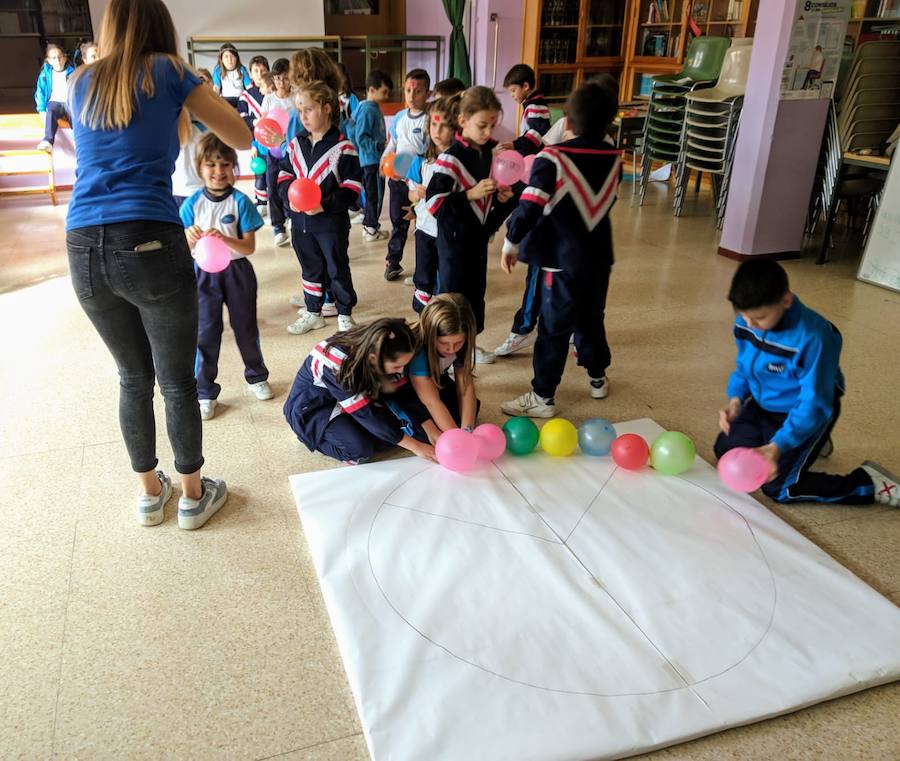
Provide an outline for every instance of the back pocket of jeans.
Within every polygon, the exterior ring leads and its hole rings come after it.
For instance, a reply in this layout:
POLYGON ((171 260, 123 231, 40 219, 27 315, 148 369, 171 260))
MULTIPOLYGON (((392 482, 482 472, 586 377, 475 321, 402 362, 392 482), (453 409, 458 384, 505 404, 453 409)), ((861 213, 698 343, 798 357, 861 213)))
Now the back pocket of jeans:
POLYGON ((193 280, 193 274, 190 263, 190 254, 178 246, 171 243, 163 243, 160 248, 152 250, 114 250, 113 255, 117 270, 128 292, 139 301, 161 301, 175 296, 193 280), (180 261, 186 257, 186 261, 180 261))
POLYGON ((77 245, 67 243, 67 250, 72 286, 79 300, 83 301, 93 296, 93 288, 91 274, 91 265, 92 247, 77 245))

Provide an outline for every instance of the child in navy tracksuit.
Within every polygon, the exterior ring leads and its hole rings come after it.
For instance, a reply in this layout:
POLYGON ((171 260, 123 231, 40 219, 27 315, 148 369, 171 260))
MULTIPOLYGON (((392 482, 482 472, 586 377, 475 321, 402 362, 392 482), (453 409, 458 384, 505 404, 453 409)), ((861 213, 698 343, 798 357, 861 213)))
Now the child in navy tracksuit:
POLYGON ((438 156, 448 150, 453 143, 455 128, 458 123, 460 96, 440 98, 430 103, 427 110, 429 141, 425 156, 416 158, 408 171, 409 198, 414 207, 416 218, 415 245, 416 263, 413 281, 415 288, 411 307, 420 314, 435 292, 439 267, 437 242, 438 228, 437 221, 428 209, 428 203, 425 197, 427 187, 434 173, 438 156))
POLYGON ((603 398, 609 393, 605 373, 611 359, 604 328, 605 305, 613 256, 612 234, 609 213, 614 203, 621 172, 620 154, 604 141, 605 130, 617 111, 617 96, 614 81, 584 85, 571 95, 568 102, 569 124, 576 137, 538 153, 529 182, 508 224, 500 265, 508 273, 518 258, 540 267, 541 293, 541 317, 533 359, 533 390, 500 405, 504 414, 551 418, 555 413, 554 395, 562 377, 568 353, 569 337, 574 333, 579 364, 588 370, 592 398, 603 398))
MULTIPOLYGON (((479 334, 484 329, 488 242, 514 206, 512 189, 500 186, 490 176, 496 143, 490 138, 500 114, 500 102, 488 87, 476 86, 464 91, 459 104, 459 124, 461 130, 448 150, 437 158, 433 175, 425 192, 429 210, 438 221, 438 276, 437 293, 454 292, 463 294, 469 301, 476 319, 476 330, 479 334)), ((495 361, 493 354, 476 346, 476 362, 482 364, 495 361)))
POLYGON ((367 99, 359 104, 355 113, 355 128, 353 141, 357 148, 362 171, 365 201, 363 224, 363 238, 367 243, 387 238, 387 232, 381 232, 379 220, 383 193, 383 183, 379 177, 379 163, 386 144, 386 134, 384 118, 379 104, 388 99, 393 88, 393 83, 390 77, 382 71, 372 70, 366 79, 367 99))
MULTIPOLYGON (((385 153, 408 154, 419 157, 425 153, 427 138, 427 128, 425 110, 430 88, 430 76, 424 69, 414 69, 407 74, 404 86, 406 108, 397 113, 391 125, 385 153)), ((410 221, 407 217, 409 208, 408 188, 405 178, 388 180, 389 198, 389 210, 392 227, 386 260, 385 280, 395 280, 403 271, 401 262, 407 238, 410 221)))
MULTIPOLYGON (((513 149, 524 156, 537 154, 543 147, 543 138, 548 132, 551 125, 549 108, 542 94, 535 90, 535 74, 532 68, 524 64, 517 64, 510 69, 504 80, 504 87, 513 99, 523 107, 523 113, 520 128, 520 136, 513 142, 500 147, 513 149)), ((509 336, 495 351, 496 356, 505 356, 533 344, 536 337, 534 332, 540 313, 540 267, 529 263, 526 275, 522 305, 515 315, 509 336)))
POLYGON ((235 46, 230 43, 225 43, 220 47, 217 65, 213 68, 212 77, 213 85, 223 98, 237 109, 241 93, 253 84, 252 80, 246 68, 241 63, 239 54, 235 46))
POLYGON ((50 152, 55 141, 59 120, 65 118, 71 122, 67 107, 68 89, 68 80, 75 68, 68 63, 66 54, 58 45, 51 44, 46 47, 46 58, 38 77, 34 97, 37 111, 44 120, 44 137, 36 148, 50 152))
POLYGON ((786 271, 774 261, 755 259, 742 262, 733 279, 728 297, 738 314, 734 328, 738 352, 736 369, 730 376, 727 389, 729 403, 720 411, 719 424, 722 431, 714 445, 717 458, 736 447, 753 447, 770 462, 770 480, 761 488, 766 495, 779 502, 811 501, 851 504, 878 503, 895 506, 900 504, 898 479, 876 463, 867 461, 847 475, 833 475, 809 470, 824 450, 830 455, 830 435, 839 417, 845 382, 839 365, 842 337, 833 324, 803 304, 790 290, 786 271))
POLYGON ((298 109, 304 130, 292 139, 280 164, 279 191, 283 204, 290 210, 292 243, 301 267, 302 283, 306 308, 288 328, 289 333, 300 334, 326 326, 322 313, 326 290, 333 294, 336 304, 339 331, 349 330, 354 324, 351 314, 358 298, 353 287, 348 254, 350 225, 348 210, 358 198, 362 185, 357 150, 338 130, 339 108, 336 92, 322 82, 314 82, 302 88, 297 95, 298 109), (291 205, 288 191, 292 180, 305 178, 317 184, 321 192, 321 202, 316 208, 302 212, 291 205))
POLYGON ((212 274, 196 267, 199 309, 197 362, 196 366, 197 388, 202 420, 213 418, 221 386, 216 382, 223 327, 223 306, 227 306, 231 325, 245 368, 244 375, 250 390, 261 400, 272 399, 272 392, 267 382, 268 372, 261 353, 256 313, 257 280, 252 266, 246 257, 255 252, 255 231, 262 227, 263 221, 251 200, 234 187, 238 154, 213 134, 208 132, 200 141, 196 153, 197 170, 205 185, 182 204, 180 214, 192 250, 202 236, 209 235, 222 239, 231 250, 231 261, 227 268, 212 274))
MULTIPOLYGON (((264 56, 258 55, 251 58, 249 68, 252 84, 241 93, 238 100, 238 110, 252 133, 256 123, 262 116, 262 106, 266 93, 265 77, 269 72, 269 62, 264 56)), ((255 175, 255 198, 258 209, 263 216, 267 212, 268 198, 268 187, 266 173, 255 175)), ((260 145, 254 140, 252 153, 254 157, 261 154, 260 145)))
POLYGON ((285 418, 299 440, 310 449, 350 464, 360 464, 379 452, 398 445, 423 458, 434 460, 434 449, 426 440, 426 435, 434 439, 439 433, 409 385, 405 370, 418 347, 417 338, 404 320, 381 318, 367 325, 359 326, 320 342, 306 359, 298 372, 284 407, 285 418))

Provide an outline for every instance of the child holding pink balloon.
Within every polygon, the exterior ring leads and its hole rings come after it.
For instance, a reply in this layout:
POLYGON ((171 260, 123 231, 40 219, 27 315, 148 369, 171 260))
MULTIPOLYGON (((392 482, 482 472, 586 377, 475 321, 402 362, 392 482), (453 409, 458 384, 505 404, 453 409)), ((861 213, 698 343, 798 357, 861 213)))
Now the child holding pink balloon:
MULTIPOLYGON (((495 142, 491 137, 500 115, 500 102, 490 88, 478 85, 465 91, 460 100, 458 122, 460 132, 448 149, 437 157, 434 173, 427 187, 426 196, 429 211, 438 220, 438 263, 440 292, 459 292, 468 299, 475 317, 477 334, 484 330, 488 243, 513 208, 511 188, 503 186, 491 177, 495 142)), ((480 364, 493 363, 495 355, 476 346, 475 361, 480 364)))
POLYGON ((348 210, 358 199, 362 186, 362 175, 356 149, 338 130, 340 114, 337 93, 323 82, 313 82, 301 88, 297 95, 298 110, 304 130, 289 142, 286 155, 279 162, 279 190, 282 202, 290 212, 292 243, 301 267, 301 277, 306 308, 287 329, 291 334, 301 334, 325 327, 326 323, 322 313, 326 290, 332 294, 336 303, 338 331, 347 331, 355 325, 351 316, 357 297, 353 286, 348 254, 350 225, 348 210), (316 183, 321 201, 311 208, 298 208, 289 198, 290 181, 301 178, 316 183))
MULTIPOLYGON (((359 326, 320 342, 307 357, 297 374, 284 406, 284 417, 300 441, 310 449, 349 464, 363 463, 379 452, 398 446, 428 460, 436 459, 432 444, 414 437, 416 425, 401 408, 409 408, 410 403, 398 404, 406 395, 417 405, 405 371, 419 346, 417 336, 403 319, 381 318, 367 325, 359 326)), ((436 440, 438 432, 429 420, 424 428, 436 440)))
POLYGON ((413 204, 416 218, 415 243, 415 270, 413 281, 415 288, 412 301, 413 310, 420 314, 435 292, 438 272, 437 221, 428 209, 428 204, 425 198, 427 187, 433 175, 438 156, 450 148, 458 122, 460 95, 433 100, 427 107, 429 141, 425 155, 414 160, 408 174, 409 190, 409 200, 413 204))
POLYGON ((433 298, 422 311, 418 328, 421 346, 409 366, 409 375, 414 390, 438 429, 442 432, 456 428, 474 429, 479 403, 476 396, 473 373, 475 337, 475 320, 471 308, 465 298, 459 294, 442 294, 433 298))
POLYGON ((718 415, 721 433, 713 446, 723 475, 732 478, 739 490, 743 490, 744 477, 755 462, 751 456, 732 462, 731 452, 743 447, 766 459, 769 468, 762 489, 765 495, 781 503, 806 501, 831 503, 900 505, 900 480, 878 464, 867 460, 847 475, 834 475, 810 470, 814 463, 831 444, 830 435, 838 419, 845 387, 839 361, 843 338, 835 326, 805 305, 790 291, 787 273, 776 261, 756 258, 741 263, 734 275, 728 297, 737 313, 734 330, 737 347, 737 365, 726 386, 729 400, 718 415))
POLYGON ((196 270, 199 308, 196 373, 201 419, 208 420, 214 416, 221 387, 216 381, 223 328, 223 306, 227 306, 230 321, 245 368, 244 376, 250 391, 260 400, 272 399, 272 392, 267 381, 269 373, 261 353, 256 309, 257 282, 254 270, 247 257, 255 252, 255 231, 263 226, 263 221, 251 199, 234 187, 238 153, 209 132, 199 142, 196 157, 197 170, 204 183, 204 188, 196 192, 181 205, 180 213, 190 247, 195 250, 203 237, 219 238, 228 248, 231 261, 222 271, 206 271, 200 266, 196 270))
POLYGON ((579 364, 588 371, 590 396, 598 400, 607 396, 609 388, 606 373, 611 357, 604 326, 606 297, 613 260, 612 228, 609 217, 621 176, 620 153, 604 141, 606 130, 617 111, 617 86, 610 76, 606 81, 586 83, 570 95, 567 106, 569 124, 576 138, 542 150, 536 157, 527 188, 522 193, 519 206, 509 219, 500 261, 502 269, 509 274, 519 258, 540 267, 541 293, 541 314, 533 359, 532 390, 500 406, 507 415, 549 418, 556 414, 554 395, 563 375, 573 331, 579 364))

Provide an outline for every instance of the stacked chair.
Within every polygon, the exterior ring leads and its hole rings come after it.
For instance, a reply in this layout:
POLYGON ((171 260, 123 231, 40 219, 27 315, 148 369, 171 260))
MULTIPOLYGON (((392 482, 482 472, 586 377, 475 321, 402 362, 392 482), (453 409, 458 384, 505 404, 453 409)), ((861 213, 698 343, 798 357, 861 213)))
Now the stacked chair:
POLYGON ((676 172, 675 216, 681 214, 691 170, 698 172, 698 186, 701 173, 711 174, 716 207, 716 224, 721 229, 726 207, 730 175, 740 116, 749 69, 752 46, 739 44, 730 48, 726 53, 721 72, 715 87, 687 93, 684 124, 681 136, 676 172))
POLYGON ((730 41, 726 37, 696 37, 690 44, 685 60, 685 67, 678 73, 658 76, 653 79, 646 123, 642 140, 642 159, 640 179, 640 203, 643 203, 654 160, 673 164, 678 160, 686 106, 686 95, 700 88, 712 85, 718 76, 730 41))
POLYGON ((849 151, 876 151, 900 124, 900 41, 886 40, 863 43, 856 49, 847 75, 842 76, 830 106, 821 148, 818 168, 807 219, 806 235, 813 235, 820 217, 824 215, 826 227, 818 262, 825 263, 831 241, 831 231, 840 202, 847 202, 851 208, 864 204, 866 211, 866 223, 862 233, 864 246, 869 220, 877 205, 884 178, 884 172, 873 173, 865 169, 844 164, 844 152, 849 151))

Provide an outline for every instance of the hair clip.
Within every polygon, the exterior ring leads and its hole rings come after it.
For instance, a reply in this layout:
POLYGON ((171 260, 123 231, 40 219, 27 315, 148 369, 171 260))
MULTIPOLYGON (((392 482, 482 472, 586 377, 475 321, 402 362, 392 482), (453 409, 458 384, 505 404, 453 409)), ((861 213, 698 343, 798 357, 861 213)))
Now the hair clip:
POLYGON ((392 331, 388 333, 388 339, 393 340, 395 339, 395 335, 393 331, 392 331))

